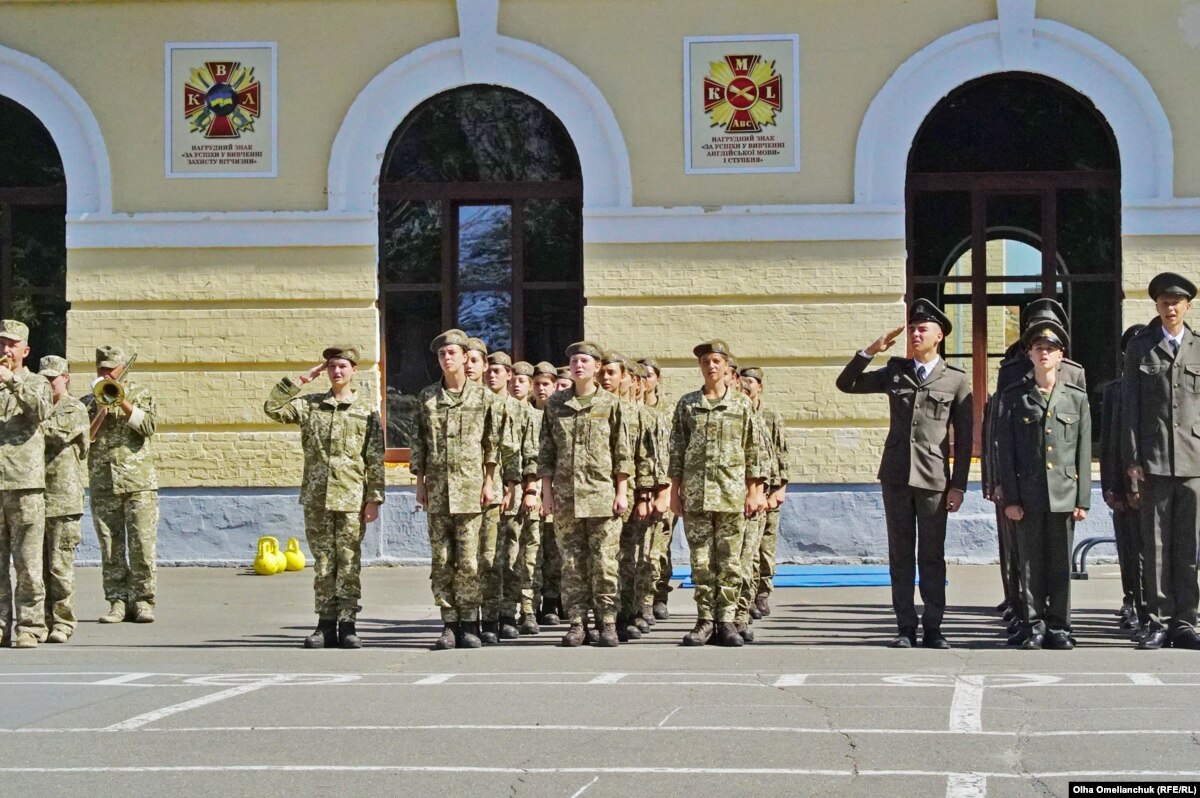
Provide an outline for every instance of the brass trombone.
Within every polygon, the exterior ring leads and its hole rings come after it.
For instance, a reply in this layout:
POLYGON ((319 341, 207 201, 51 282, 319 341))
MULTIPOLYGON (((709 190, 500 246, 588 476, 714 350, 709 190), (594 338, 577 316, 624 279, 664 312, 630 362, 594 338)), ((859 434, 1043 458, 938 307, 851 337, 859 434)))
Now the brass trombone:
POLYGON ((112 370, 109 377, 97 378, 92 385, 92 397, 98 409, 90 425, 90 440, 94 441, 111 408, 120 406, 125 400, 126 394, 125 380, 136 359, 136 353, 125 363, 120 365, 112 370))

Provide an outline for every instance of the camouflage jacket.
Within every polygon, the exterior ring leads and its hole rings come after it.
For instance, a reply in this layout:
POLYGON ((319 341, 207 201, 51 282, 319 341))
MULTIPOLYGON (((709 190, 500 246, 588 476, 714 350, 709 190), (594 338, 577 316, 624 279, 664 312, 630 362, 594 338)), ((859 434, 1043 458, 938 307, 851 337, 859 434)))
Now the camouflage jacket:
POLYGON ((11 381, 0 385, 0 490, 41 489, 45 487, 44 442, 41 424, 50 414, 53 402, 51 386, 46 379, 23 368, 15 372, 11 381))
POLYGON ((522 462, 522 475, 525 480, 533 479, 533 490, 538 491, 540 499, 540 481, 537 477, 538 471, 538 459, 540 452, 540 435, 544 417, 544 409, 538 409, 531 401, 527 407, 527 421, 521 442, 522 462))
POLYGON ((71 396, 66 396, 54 404, 50 416, 41 424, 45 440, 45 513, 47 517, 69 516, 84 513, 84 492, 87 482, 86 463, 90 446, 88 412, 81 401, 71 396))
POLYGON ((359 512, 365 503, 382 503, 384 499, 384 447, 382 427, 378 411, 361 392, 354 391, 350 401, 337 401, 330 391, 300 395, 301 384, 289 376, 281 380, 272 390, 264 405, 265 414, 276 422, 298 424, 301 428, 301 443, 304 456, 304 468, 299 502, 305 506, 337 512, 359 512))
MULTIPOLYGON (((156 402, 147 389, 133 382, 126 382, 126 398, 134 407, 133 413, 127 417, 118 407, 110 410, 91 444, 89 454, 90 488, 93 493, 122 494, 158 489, 151 439, 156 430, 157 418, 156 402)), ((100 409, 89 394, 82 399, 91 420, 100 409)))
MULTIPOLYGON (((505 483, 519 483, 523 474, 524 459, 523 444, 532 413, 529 404, 509 395, 505 402, 505 411, 506 415, 505 432, 509 437, 507 445, 501 447, 501 462, 500 470, 505 483)), ((518 490, 518 499, 502 514, 506 516, 516 516, 520 511, 520 495, 518 490)))
POLYGON ((684 507, 686 512, 742 512, 747 493, 746 480, 764 479, 761 423, 747 396, 734 389, 728 389, 723 397, 712 402, 705 398, 701 389, 682 396, 676 407, 672 426, 671 453, 669 472, 672 479, 680 481, 684 507))
POLYGON ((648 429, 648 444, 652 461, 652 479, 639 481, 638 488, 659 488, 669 485, 670 446, 674 406, 660 397, 656 405, 642 405, 643 423, 648 429))
POLYGON ((773 461, 769 479, 768 488, 773 490, 786 485, 789 481, 789 456, 786 433, 786 425, 781 414, 760 401, 758 410, 766 427, 767 436, 770 442, 773 461))
POLYGON ((594 391, 589 405, 583 406, 571 389, 555 393, 547 402, 540 432, 538 476, 551 478, 556 514, 563 517, 588 518, 613 516, 613 506, 616 495, 615 482, 618 474, 633 475, 633 458, 627 422, 623 415, 621 401, 614 395, 601 389, 594 391))
MULTIPOLYGON (((498 465, 501 430, 504 422, 502 405, 491 392, 480 384, 468 380, 458 396, 445 390, 440 382, 426 387, 419 395, 418 430, 410 448, 410 470, 416 476, 424 476, 427 506, 430 513, 468 514, 481 512, 480 500, 486 465, 498 465)), ((502 489, 498 474, 495 483, 497 494, 502 489)))

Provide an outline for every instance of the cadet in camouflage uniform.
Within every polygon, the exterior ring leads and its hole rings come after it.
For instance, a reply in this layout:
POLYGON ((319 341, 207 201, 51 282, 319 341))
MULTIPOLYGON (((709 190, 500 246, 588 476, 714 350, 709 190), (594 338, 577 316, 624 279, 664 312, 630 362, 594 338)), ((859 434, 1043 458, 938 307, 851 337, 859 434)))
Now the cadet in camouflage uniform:
MULTIPOLYGON (((120 623, 128 618, 138 623, 153 623, 156 585, 156 541, 159 512, 157 480, 151 443, 157 424, 156 401, 146 388, 125 378, 125 400, 108 412, 95 435, 89 451, 89 470, 92 514, 101 550, 104 591, 110 611, 99 619, 101 623, 120 623)), ((124 350, 114 346, 101 346, 96 351, 97 375, 105 379, 128 362, 124 350)), ((88 394, 83 400, 92 421, 104 410, 88 394)))
POLYGON ((0 644, 21 648, 35 648, 46 636, 43 571, 45 466, 44 461, 44 439, 40 426, 52 409, 52 391, 47 381, 29 371, 23 363, 29 354, 28 327, 19 321, 3 319, 0 323, 0 353, 8 362, 0 367, 0 644), (15 593, 11 581, 10 560, 16 575, 15 593), (16 637, 12 638, 14 603, 15 609, 16 637))
POLYGON ((78 624, 73 611, 75 594, 74 570, 75 550, 80 542, 86 480, 86 463, 89 447, 89 420, 87 410, 81 402, 69 394, 70 376, 66 359, 55 356, 42 357, 39 366, 39 374, 49 380, 53 396, 53 409, 42 425, 45 442, 45 542, 43 550, 46 623, 50 630, 47 642, 66 643, 78 624))
MULTIPOLYGON (((480 573, 483 594, 481 612, 482 625, 481 640, 484 645, 498 645, 500 638, 513 639, 519 636, 514 618, 505 616, 507 609, 504 580, 506 561, 501 529, 502 516, 515 511, 516 497, 519 492, 520 470, 519 437, 525 410, 508 393, 508 384, 511 377, 511 359, 505 352, 487 353, 483 381, 500 419, 499 438, 500 444, 498 470, 501 476, 501 484, 494 497, 494 503, 485 509, 480 544, 480 573)), ((479 339, 472 338, 469 354, 479 352, 480 346, 486 348, 479 339)))
POLYGON ((720 645, 737 647, 745 642, 733 623, 743 580, 740 558, 746 520, 765 509, 764 481, 761 425, 746 395, 728 385, 729 346, 723 341, 713 340, 695 346, 705 386, 680 398, 673 416, 670 467, 672 509, 682 517, 690 552, 698 620, 694 629, 684 636, 683 645, 702 646, 715 634, 720 645))
POLYGON ((557 376, 556 385, 556 390, 570 390, 573 385, 570 369, 567 365, 556 369, 557 376))
MULTIPOLYGON (((753 623, 758 581, 758 564, 762 539, 764 535, 767 513, 763 511, 746 520, 741 557, 741 563, 743 571, 743 584, 738 600, 735 626, 746 643, 754 642, 753 623)), ((744 368, 739 371, 741 389, 750 400, 761 434, 762 471, 766 474, 764 488, 767 496, 773 496, 779 482, 778 469, 778 459, 771 434, 759 399, 762 383, 762 370, 757 368, 744 368)))
POLYGON ((419 395, 418 433, 410 450, 410 471, 416 478, 417 503, 427 511, 432 561, 430 580, 434 599, 445 625, 434 649, 479 648, 479 612, 482 601, 479 568, 479 541, 484 508, 495 504, 494 480, 498 458, 498 433, 502 420, 492 393, 466 375, 468 336, 460 329, 450 329, 433 340, 431 350, 436 353, 443 376, 440 381, 423 389, 419 395))
MULTIPOLYGON (((539 632, 532 603, 532 591, 525 601, 526 568, 535 565, 540 542, 540 526, 535 529, 529 523, 529 516, 520 497, 520 481, 513 483, 510 501, 503 513, 501 525, 502 546, 500 555, 503 565, 503 595, 504 605, 501 615, 500 638, 510 638, 513 634, 505 627, 511 627, 520 634, 533 635, 539 632)), ((510 410, 516 422, 512 429, 517 441, 518 460, 515 472, 523 478, 530 453, 535 447, 531 440, 537 432, 532 429, 534 412, 529 402, 532 387, 533 365, 523 360, 512 365, 509 387, 510 410)), ((531 457, 536 462, 536 452, 531 457)), ((529 582, 532 587, 532 573, 529 582)))
POLYGON ((781 508, 786 498, 786 487, 788 483, 788 451, 786 437, 786 426, 782 417, 778 412, 763 403, 762 394, 764 387, 762 369, 744 367, 741 371, 743 387, 755 408, 760 414, 766 429, 772 460, 770 471, 771 476, 767 489, 767 511, 763 520, 763 531, 754 568, 755 591, 753 603, 749 610, 752 617, 770 616, 769 596, 773 589, 773 580, 776 564, 776 546, 781 508))
POLYGON ((300 425, 304 464, 300 502, 304 506, 306 538, 314 557, 314 589, 318 628, 303 641, 306 648, 361 648, 361 641, 356 632, 356 617, 361 608, 361 544, 365 525, 376 520, 384 497, 384 439, 379 414, 373 398, 350 387, 360 358, 357 348, 350 346, 330 346, 322 352, 323 362, 308 372, 276 384, 263 408, 272 420, 300 425), (299 396, 302 386, 318 378, 323 371, 330 378, 331 390, 299 396))
POLYGON ((563 558, 562 586, 570 628, 562 640, 564 647, 580 646, 586 638, 585 620, 589 608, 594 610, 601 628, 597 641, 600 646, 611 647, 620 644, 616 627, 617 577, 617 552, 621 528, 620 517, 628 507, 627 484, 633 468, 627 427, 617 397, 595 385, 596 364, 603 353, 596 344, 586 341, 573 344, 566 350, 571 362, 573 388, 553 394, 546 406, 541 432, 538 475, 542 478, 543 509, 555 514, 556 530, 563 558))
POLYGON ((661 379, 661 370, 655 359, 644 358, 637 361, 644 370, 643 383, 643 422, 649 428, 654 467, 654 486, 649 492, 650 508, 648 550, 642 566, 643 572, 640 581, 645 591, 641 596, 641 617, 651 626, 658 618, 655 603, 661 590, 663 597, 660 612, 666 618, 666 593, 670 591, 671 566, 670 557, 671 534, 675 519, 670 510, 670 482, 669 475, 671 426, 673 418, 673 407, 659 396, 658 389, 661 379))
POLYGON ((534 366, 532 419, 529 441, 533 448, 526 451, 524 456, 526 485, 524 501, 527 507, 536 507, 537 513, 530 513, 527 523, 537 524, 541 531, 541 542, 538 552, 538 559, 531 588, 534 608, 538 608, 538 596, 540 593, 540 609, 537 614, 538 623, 546 625, 558 625, 562 611, 560 590, 561 556, 556 538, 553 515, 545 512, 540 499, 540 480, 536 480, 537 464, 540 448, 540 432, 544 416, 544 409, 550 397, 558 390, 557 369, 550 363, 543 361, 534 366), (530 487, 527 480, 531 477, 536 479, 530 487))

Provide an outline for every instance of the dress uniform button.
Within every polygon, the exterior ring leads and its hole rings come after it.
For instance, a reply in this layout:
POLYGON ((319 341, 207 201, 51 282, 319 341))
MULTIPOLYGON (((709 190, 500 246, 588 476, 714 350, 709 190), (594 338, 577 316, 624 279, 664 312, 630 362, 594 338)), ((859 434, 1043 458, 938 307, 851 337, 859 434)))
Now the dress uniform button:
POLYGON ((1048 452, 1052 452, 1053 450, 1053 446, 1047 446, 1046 448, 1048 452))
POLYGON ((1047 465, 1047 469, 1052 471, 1054 466, 1053 463, 1048 463, 1047 465))

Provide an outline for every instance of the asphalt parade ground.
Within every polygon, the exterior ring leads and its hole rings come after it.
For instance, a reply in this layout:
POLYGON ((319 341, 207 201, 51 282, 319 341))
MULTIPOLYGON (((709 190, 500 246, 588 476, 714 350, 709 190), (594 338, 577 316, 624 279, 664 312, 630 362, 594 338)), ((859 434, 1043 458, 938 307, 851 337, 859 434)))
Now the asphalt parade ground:
POLYGON ((1115 627, 1120 594, 1115 566, 1094 567, 1092 580, 1073 583, 1076 650, 1027 652, 1006 647, 995 611, 1000 585, 996 566, 950 566, 945 632, 955 647, 948 651, 886 649, 894 630, 887 587, 784 589, 774 595, 772 615, 756 624, 757 643, 740 649, 681 648, 678 641, 694 621, 690 589, 671 594, 672 619, 659 622, 647 638, 612 649, 557 647, 565 626, 493 648, 435 653, 429 648, 441 627, 430 605, 426 568, 375 568, 364 571, 363 650, 305 651, 299 641, 311 628, 311 570, 260 578, 243 569, 161 568, 157 624, 105 626, 94 621, 104 610, 98 568, 79 569, 78 631, 68 644, 0 650, 0 795, 123 796, 347 795, 580 796, 989 796, 1068 795, 1069 780, 1200 779, 1200 651, 1137 652, 1115 627))

